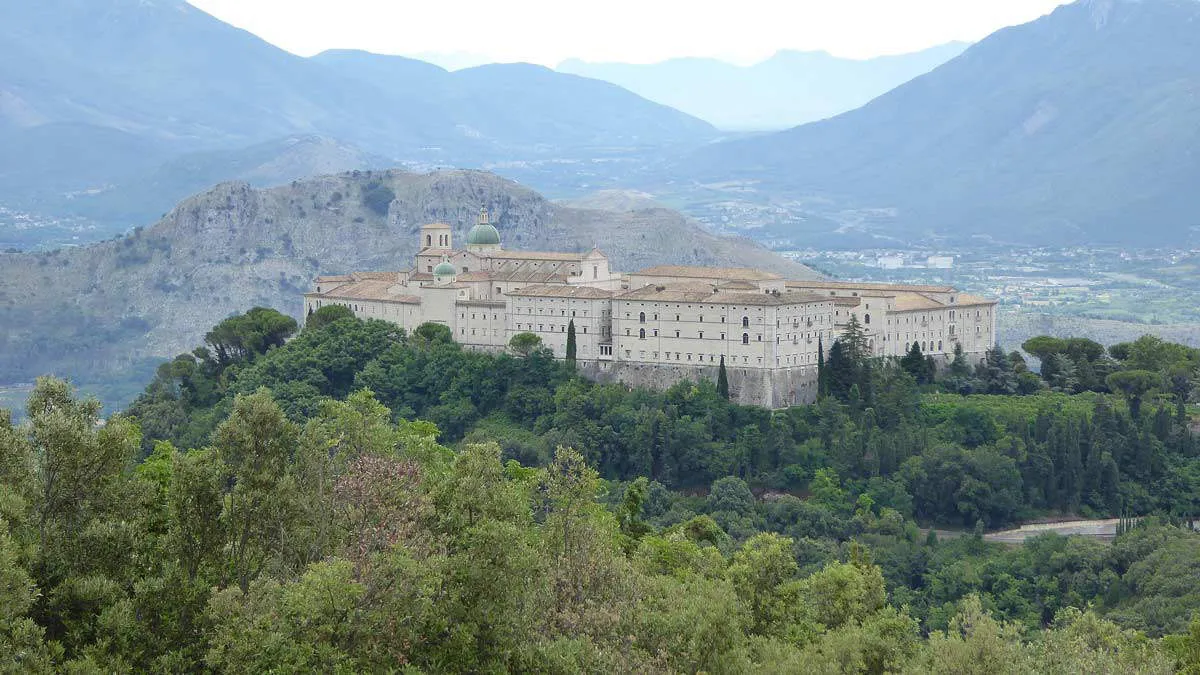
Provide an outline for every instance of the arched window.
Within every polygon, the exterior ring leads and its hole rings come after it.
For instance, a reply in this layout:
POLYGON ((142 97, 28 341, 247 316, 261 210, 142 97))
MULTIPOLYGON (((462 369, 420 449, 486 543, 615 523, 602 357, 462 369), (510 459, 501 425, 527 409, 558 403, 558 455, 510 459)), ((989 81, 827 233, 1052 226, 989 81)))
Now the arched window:
POLYGON ((864 316, 864 320, 865 324, 869 324, 871 323, 871 319, 870 314, 865 314, 864 316))
POLYGON ((943 342, 939 340, 938 342, 938 346, 937 348, 939 352, 943 351, 943 342))
POLYGON ((646 337, 646 333, 645 329, 640 329, 639 334, 640 339, 645 339, 646 337))
POLYGON ((646 314, 642 311, 639 315, 639 322, 644 324, 646 321, 646 314))
POLYGON ((742 337, 742 343, 747 346, 750 342, 749 334, 748 333, 744 333, 742 337))
POLYGON ((923 340, 921 343, 921 350, 922 352, 926 351, 926 344, 923 340))
POLYGON ((744 328, 748 328, 750 324, 749 323, 749 318, 745 315, 742 319, 742 324, 744 328))
POLYGON ((432 239, 431 235, 426 234, 426 246, 431 248, 432 244, 432 239))

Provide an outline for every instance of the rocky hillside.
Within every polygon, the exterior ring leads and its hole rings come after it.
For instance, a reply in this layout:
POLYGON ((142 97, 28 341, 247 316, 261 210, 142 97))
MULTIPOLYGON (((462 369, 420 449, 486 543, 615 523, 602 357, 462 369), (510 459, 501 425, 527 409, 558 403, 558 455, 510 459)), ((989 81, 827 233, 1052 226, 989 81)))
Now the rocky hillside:
POLYGON ((300 297, 315 275, 360 270, 398 270, 410 266, 420 224, 436 221, 453 223, 460 242, 483 204, 490 209, 509 249, 586 250, 596 243, 611 256, 616 269, 631 270, 659 263, 759 266, 794 277, 812 276, 813 272, 746 241, 721 239, 702 231, 673 210, 651 209, 620 213, 558 206, 528 189, 488 173, 463 171, 423 174, 390 171, 351 173, 299 181, 278 188, 255 189, 244 183, 225 183, 181 203, 157 224, 124 237, 86 247, 41 254, 0 254, 0 383, 23 381, 51 371, 87 381, 100 374, 112 378, 114 369, 144 368, 144 364, 196 346, 207 328, 229 314, 262 304, 299 315, 300 297))

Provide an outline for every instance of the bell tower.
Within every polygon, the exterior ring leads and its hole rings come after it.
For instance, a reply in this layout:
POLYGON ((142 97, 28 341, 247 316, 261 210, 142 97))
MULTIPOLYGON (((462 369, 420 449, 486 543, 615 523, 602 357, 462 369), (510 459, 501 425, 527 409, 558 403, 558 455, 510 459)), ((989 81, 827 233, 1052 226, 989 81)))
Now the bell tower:
POLYGON ((418 251, 424 251, 428 249, 450 250, 453 248, 452 243, 452 230, 451 226, 445 223, 432 223, 421 227, 419 236, 418 251))

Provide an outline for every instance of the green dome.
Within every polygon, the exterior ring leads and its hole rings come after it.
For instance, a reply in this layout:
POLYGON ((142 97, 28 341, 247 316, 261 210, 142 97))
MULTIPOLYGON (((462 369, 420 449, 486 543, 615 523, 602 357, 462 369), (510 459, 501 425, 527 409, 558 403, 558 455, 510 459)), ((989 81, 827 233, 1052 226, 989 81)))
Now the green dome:
POLYGON ((480 223, 473 227, 469 232, 467 236, 467 245, 499 245, 501 242, 498 230, 492 225, 485 223, 480 223))
POLYGON ((456 273, 455 267, 448 261, 443 261, 434 268, 433 273, 436 276, 454 276, 456 273))

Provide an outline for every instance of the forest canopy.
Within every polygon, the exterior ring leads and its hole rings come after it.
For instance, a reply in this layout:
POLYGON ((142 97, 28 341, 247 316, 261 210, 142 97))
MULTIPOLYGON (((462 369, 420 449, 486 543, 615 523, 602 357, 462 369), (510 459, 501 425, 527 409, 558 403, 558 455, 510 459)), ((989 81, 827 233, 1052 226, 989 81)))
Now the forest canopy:
POLYGON ((165 363, 130 411, 107 418, 58 379, 40 380, 19 426, 0 412, 0 666, 7 671, 235 672, 257 671, 564 672, 1167 672, 1200 667, 1200 538, 1188 525, 1200 508, 1200 465, 1189 426, 1192 391, 1177 381, 1194 352, 1149 342, 1103 351, 1049 346, 1045 357, 1093 367, 1088 386, 1052 384, 998 348, 978 367, 958 362, 929 374, 926 358, 875 362, 846 349, 822 376, 828 393, 817 405, 772 411, 733 405, 712 382, 684 383, 661 393, 590 383, 534 343, 505 355, 465 351, 431 326, 407 335, 391 324, 333 316, 308 322, 303 332, 263 312, 223 324, 208 346, 165 363), (985 531, 1050 514, 1123 517, 1115 542, 1044 534, 1017 548, 988 543, 985 531), (1135 388, 1113 375, 1153 373, 1135 388))

